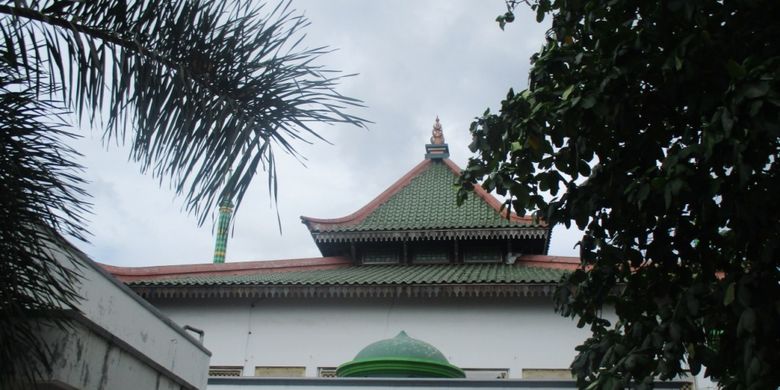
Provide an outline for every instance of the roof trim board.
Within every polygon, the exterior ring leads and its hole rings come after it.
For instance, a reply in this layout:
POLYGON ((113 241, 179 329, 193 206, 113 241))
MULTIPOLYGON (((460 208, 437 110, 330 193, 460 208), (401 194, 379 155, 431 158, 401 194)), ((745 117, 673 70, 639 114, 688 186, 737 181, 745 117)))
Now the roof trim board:
POLYGON ((318 218, 303 216, 300 217, 303 223, 312 229, 311 224, 334 224, 357 223, 363 220, 374 210, 410 183, 416 177, 425 170, 432 161, 427 159, 418 164, 379 195, 364 206, 358 210, 344 217, 328 219, 326 218, 318 218))
POLYGON ((346 232, 338 231, 330 231, 310 232, 317 243, 338 242, 360 242, 438 240, 467 239, 516 239, 520 238, 543 239, 547 237, 549 229, 545 227, 530 227, 521 229, 514 228, 448 229, 413 230, 395 231, 390 230, 380 231, 350 231, 346 232))
MULTIPOLYGON (((301 216, 301 220, 312 232, 325 230, 330 226, 358 224, 364 220, 379 207, 384 204, 391 198, 409 185, 413 179, 417 177, 428 169, 433 164, 437 163, 430 159, 425 159, 366 205, 353 213, 344 217, 330 219, 301 216)), ((507 215, 507 210, 501 210, 501 203, 484 189, 479 184, 474 187, 474 193, 479 197, 500 215, 505 218, 507 215)), ((529 224, 534 224, 534 219, 530 216, 519 216, 514 213, 510 213, 509 218, 510 222, 529 224)), ((461 169, 449 159, 445 158, 440 160, 452 172, 454 176, 459 176, 461 169)), ((541 226, 547 226, 542 221, 536 222, 541 226)))
MULTIPOLYGON (((128 284, 138 281, 188 277, 223 276, 293 272, 303 272, 317 270, 339 269, 353 266, 352 262, 344 257, 319 257, 317 258, 287 259, 267 261, 256 261, 225 263, 221 264, 207 263, 141 267, 125 267, 96 263, 100 267, 121 281, 128 284)), ((514 259, 514 266, 525 266, 541 268, 573 270, 579 267, 581 260, 577 257, 538 255, 522 255, 514 259)))
POLYGON ((122 282, 129 283, 139 280, 153 280, 174 277, 181 277, 205 275, 234 275, 255 274, 332 269, 352 265, 352 261, 343 257, 319 257, 315 258, 290 259, 267 261, 257 261, 226 263, 210 263, 139 267, 122 267, 99 263, 96 263, 122 282))
POLYGON ((536 284, 506 284, 502 285, 488 284, 428 285, 411 285, 407 286, 387 285, 325 286, 273 286, 259 285, 201 286, 132 286, 133 290, 145 299, 157 300, 172 299, 260 299, 317 298, 363 299, 368 298, 421 298, 425 299, 440 298, 507 298, 530 297, 551 297, 557 288, 555 283, 538 283, 536 284))

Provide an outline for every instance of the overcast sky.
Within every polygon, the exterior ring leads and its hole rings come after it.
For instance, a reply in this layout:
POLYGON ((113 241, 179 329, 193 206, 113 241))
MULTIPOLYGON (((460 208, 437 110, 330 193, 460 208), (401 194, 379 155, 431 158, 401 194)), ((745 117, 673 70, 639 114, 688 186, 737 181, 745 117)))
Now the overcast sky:
MULTIPOLYGON (((469 123, 489 106, 494 112, 510 87, 521 89, 526 86, 530 55, 541 47, 547 25, 537 24, 529 9, 520 9, 515 22, 502 32, 493 19, 506 9, 502 0, 378 1, 293 0, 293 6, 311 20, 304 43, 310 47, 327 45, 339 50, 320 59, 322 65, 358 75, 343 82, 339 92, 365 101, 366 107, 352 112, 374 122, 368 131, 348 126, 320 126, 316 128, 333 144, 297 145, 307 159, 306 166, 287 156, 279 155, 279 211, 282 223, 281 235, 266 187, 266 175, 260 171, 235 218, 227 249, 227 262, 312 257, 320 255, 299 215, 326 218, 345 216, 363 206, 424 158, 424 151, 436 114, 440 117, 453 161, 463 167, 468 159, 469 123)), ((76 244, 96 261, 114 265, 135 266, 211 262, 214 247, 213 220, 198 228, 195 217, 182 211, 182 199, 150 176, 142 176, 137 165, 127 161, 128 150, 113 146, 108 148, 101 145, 99 131, 77 142, 77 148, 85 154, 86 176, 94 207, 88 228, 93 233, 89 243, 76 244)), ((577 231, 554 230, 550 255, 576 255, 577 231)))

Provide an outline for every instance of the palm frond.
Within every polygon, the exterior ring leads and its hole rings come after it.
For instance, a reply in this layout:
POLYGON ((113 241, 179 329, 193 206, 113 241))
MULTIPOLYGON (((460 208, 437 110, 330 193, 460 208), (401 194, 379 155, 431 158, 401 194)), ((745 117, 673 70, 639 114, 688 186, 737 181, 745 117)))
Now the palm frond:
POLYGON ((362 102, 339 94, 335 88, 345 76, 315 64, 318 58, 330 51, 327 47, 305 48, 302 31, 309 23, 285 2, 272 7, 239 1, 218 2, 202 0, 144 1, 108 0, 82 1, 61 0, 27 1, 0 1, 0 224, 0 362, 0 388, 31 384, 47 370, 51 352, 40 338, 38 328, 51 325, 66 326, 66 320, 50 315, 60 309, 76 309, 78 275, 52 254, 56 232, 84 239, 83 217, 88 209, 76 159, 79 155, 62 141, 74 135, 66 131, 59 117, 67 109, 89 124, 105 123, 105 142, 129 143, 131 159, 184 196, 185 207, 203 222, 220 200, 231 197, 237 208, 257 170, 267 170, 268 188, 274 199, 277 195, 275 147, 297 156, 296 143, 325 138, 312 128, 312 123, 345 124, 365 127, 368 122, 347 112, 362 102), (16 358, 29 352, 35 363, 16 358))
MULTIPOLYGON (((302 31, 309 23, 306 18, 292 10, 289 2, 281 3, 265 13, 266 5, 253 6, 243 2, 180 1, 160 2, 102 0, 86 2, 60 1, 46 2, 27 7, 11 5, 0 6, 0 14, 7 14, 2 29, 8 32, 6 40, 23 54, 22 42, 32 42, 36 49, 20 60, 28 69, 43 69, 63 86, 63 98, 82 119, 94 122, 103 108, 107 113, 105 138, 110 140, 131 142, 131 158, 141 163, 142 170, 170 183, 184 198, 186 208, 198 215, 201 224, 223 196, 234 195, 237 208, 258 168, 273 169, 271 144, 278 144, 285 152, 297 155, 295 143, 324 138, 310 127, 314 123, 341 123, 365 127, 368 122, 346 111, 362 105, 360 101, 337 93, 336 86, 345 76, 315 64, 317 59, 330 51, 327 47, 304 48, 302 31)), ((272 194, 276 193, 276 175, 270 170, 267 175, 272 194)))
MULTIPOLYGON (((51 351, 39 337, 40 327, 44 325, 39 314, 66 309, 76 310, 78 296, 74 287, 79 275, 63 264, 68 258, 57 259, 50 249, 54 247, 49 227, 83 239, 82 217, 88 205, 83 201, 86 195, 81 188, 83 182, 79 175, 81 167, 71 161, 78 154, 61 141, 74 136, 63 129, 56 115, 63 110, 53 103, 37 99, 37 92, 26 85, 25 76, 2 60, 9 58, 0 54, 0 287, 0 362, 0 388, 17 388, 29 383, 47 369, 51 351), (20 358, 28 355, 31 360, 20 358)), ((68 324, 61 318, 47 314, 45 325, 63 326, 68 324)))

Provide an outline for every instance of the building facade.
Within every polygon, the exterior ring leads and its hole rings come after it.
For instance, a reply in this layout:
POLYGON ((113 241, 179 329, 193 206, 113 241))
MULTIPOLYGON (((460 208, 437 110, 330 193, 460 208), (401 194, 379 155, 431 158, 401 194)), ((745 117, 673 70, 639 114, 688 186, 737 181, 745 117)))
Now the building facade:
MULTIPOLYGON (((302 217, 323 257, 318 258, 255 262, 128 268, 105 266, 108 271, 181 325, 190 325, 205 331, 204 345, 212 351, 209 388, 294 388, 355 386, 359 388, 451 387, 470 388, 574 388, 568 367, 575 355, 574 347, 586 338, 587 332, 576 327, 574 322, 554 312, 552 297, 560 277, 580 265, 577 258, 547 256, 551 229, 542 221, 502 210, 500 202, 480 187, 460 206, 456 205, 455 186, 460 170, 450 159, 438 117, 423 160, 368 204, 348 216, 330 219, 302 217), (448 362, 463 370, 467 379, 334 378, 338 367, 350 361, 367 345, 403 332, 438 347, 448 362)), ((669 385, 676 389, 689 384, 682 382, 669 385)))

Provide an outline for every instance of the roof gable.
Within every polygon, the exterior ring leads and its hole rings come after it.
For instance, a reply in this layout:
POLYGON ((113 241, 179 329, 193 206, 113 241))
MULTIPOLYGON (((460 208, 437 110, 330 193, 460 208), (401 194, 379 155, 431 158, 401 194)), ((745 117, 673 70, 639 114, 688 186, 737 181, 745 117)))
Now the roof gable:
POLYGON ((300 217, 312 232, 348 232, 402 230, 499 228, 516 227, 536 227, 545 225, 535 222, 529 217, 521 217, 512 213, 508 219, 505 212, 501 212, 501 203, 479 186, 475 186, 474 195, 468 198, 459 208, 456 204, 456 191, 455 184, 461 169, 448 159, 432 160, 427 158, 381 194, 358 211, 346 217, 333 219, 321 219, 306 217, 300 217))

